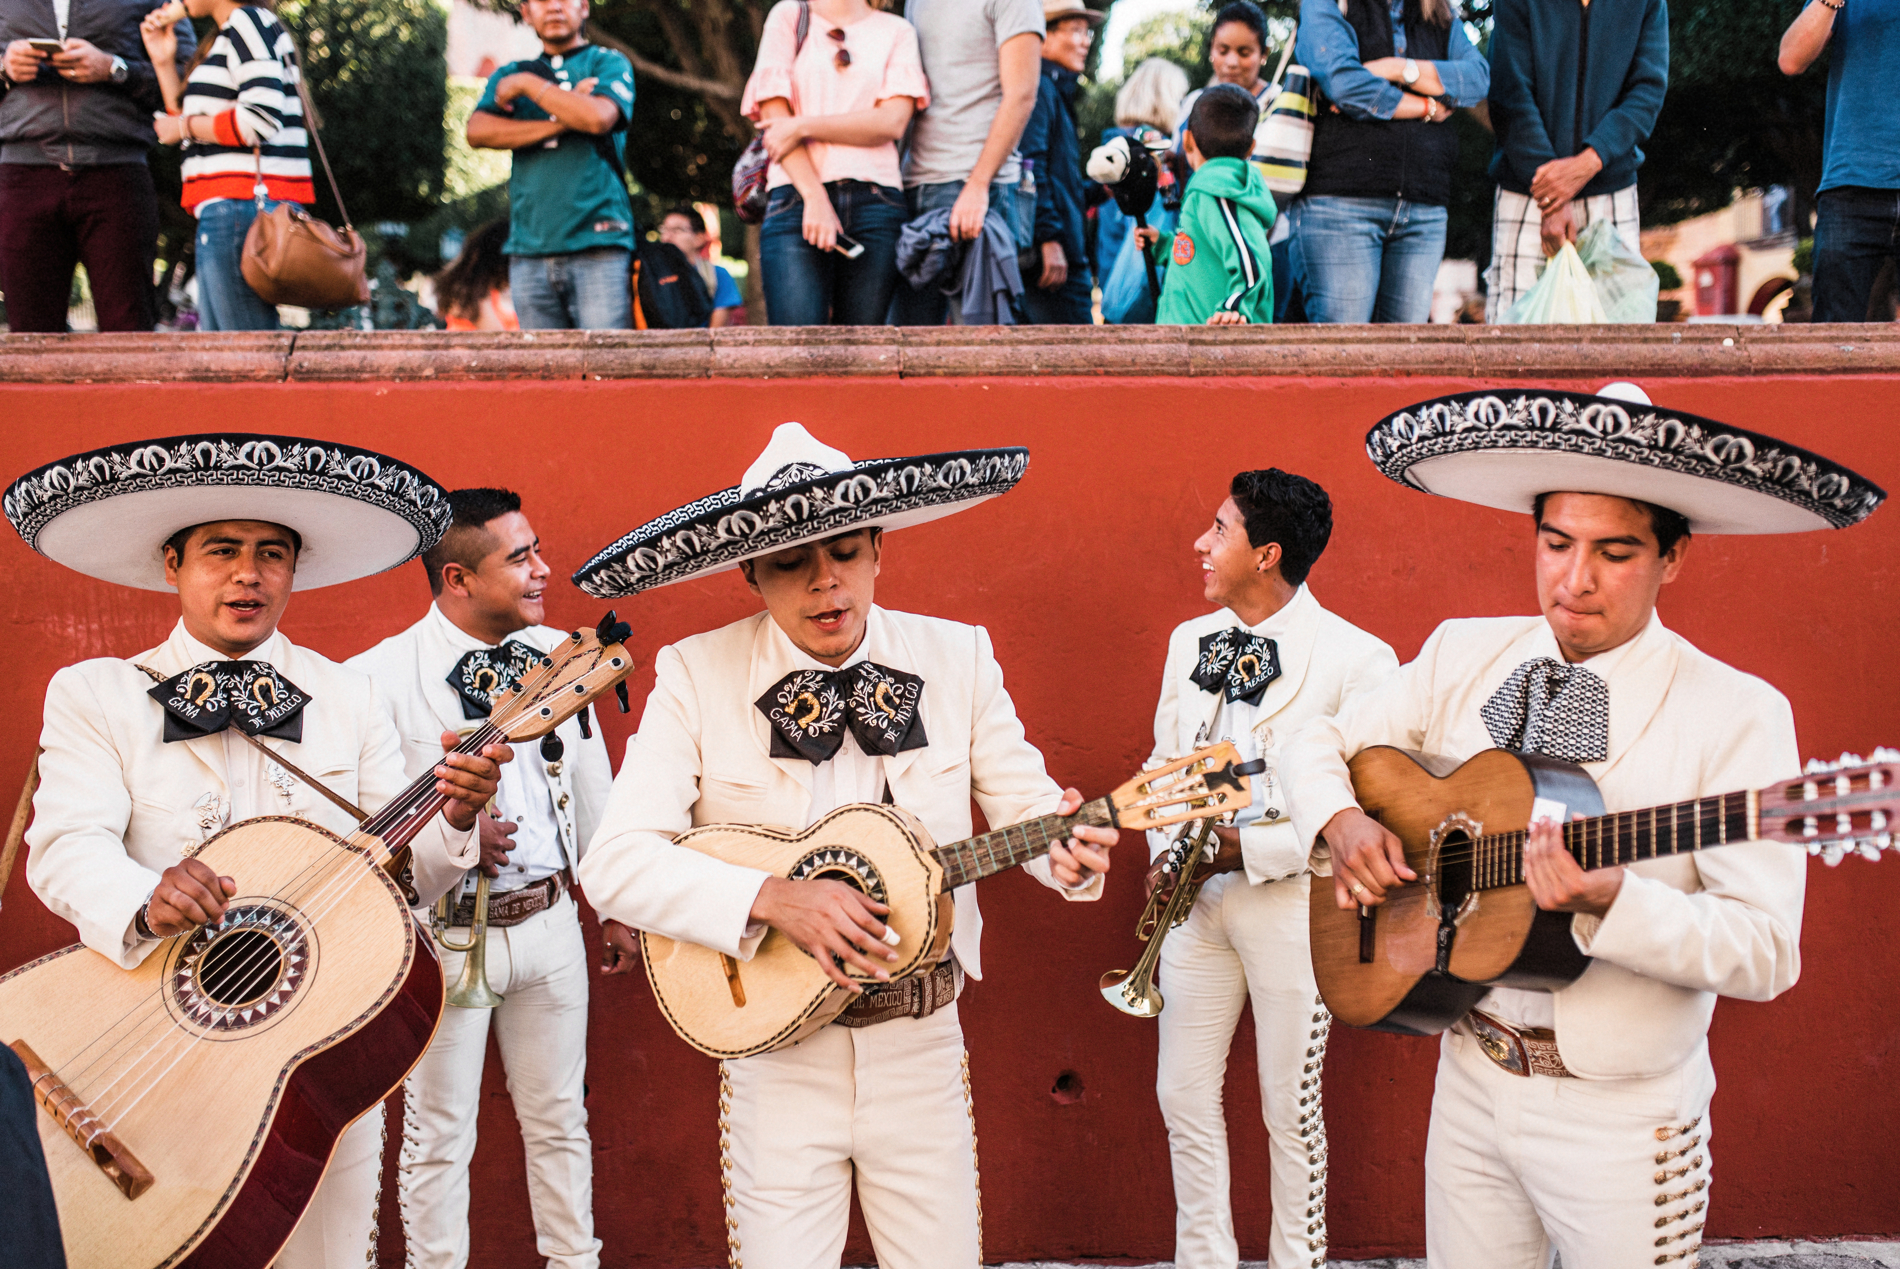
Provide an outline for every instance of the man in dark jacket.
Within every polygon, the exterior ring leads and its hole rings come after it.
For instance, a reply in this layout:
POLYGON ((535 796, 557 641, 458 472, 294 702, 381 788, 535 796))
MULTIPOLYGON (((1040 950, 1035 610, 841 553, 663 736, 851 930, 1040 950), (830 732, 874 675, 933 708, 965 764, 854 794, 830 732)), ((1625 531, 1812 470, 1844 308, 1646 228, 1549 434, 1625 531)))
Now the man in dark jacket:
MULTIPOLYGON (((100 331, 150 331, 156 320, 153 268, 159 224, 156 194, 146 159, 156 139, 151 118, 163 102, 138 29, 154 0, 0 0, 0 282, 10 327, 15 333, 64 331, 75 264, 85 264, 100 331), (33 48, 33 42, 60 42, 57 54, 33 48)), ((180 21, 176 56, 181 74, 197 48, 190 22, 180 21)))
POLYGON ((1026 182, 1034 180, 1035 200, 1032 246, 1022 259, 1027 286, 1021 299, 1028 324, 1090 324, 1092 320, 1092 280, 1084 247, 1084 180, 1077 140, 1073 99, 1102 15, 1088 9, 1078 0, 1043 0, 1046 28, 1036 104, 1020 142, 1026 182))
POLYGON ((1542 264, 1591 221, 1609 218, 1635 251, 1639 244, 1636 178, 1644 157, 1641 146, 1652 130, 1664 98, 1668 68, 1668 20, 1665 0, 1498 0, 1494 8, 1489 107, 1497 142, 1490 171, 1499 186, 1495 202, 1493 257, 1487 273, 1487 320, 1497 321, 1535 281, 1542 264))

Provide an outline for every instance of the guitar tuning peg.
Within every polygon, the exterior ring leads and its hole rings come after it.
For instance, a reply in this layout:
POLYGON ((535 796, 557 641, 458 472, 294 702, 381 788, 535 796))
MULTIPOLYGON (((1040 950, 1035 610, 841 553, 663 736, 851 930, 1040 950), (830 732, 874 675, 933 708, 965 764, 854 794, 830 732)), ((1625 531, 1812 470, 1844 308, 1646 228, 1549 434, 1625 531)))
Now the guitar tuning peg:
POLYGON ((1864 765, 1860 755, 1846 752, 1844 751, 1835 765, 1837 769, 1857 767, 1864 765))
POLYGON ((1871 761, 1877 763, 1900 762, 1900 751, 1882 746, 1875 749, 1871 761))
POLYGON ((1823 845, 1822 852, 1823 862, 1830 867, 1837 867, 1846 854, 1846 845, 1840 842, 1830 841, 1823 845))
POLYGON ((1860 842, 1857 847, 1857 851, 1862 858, 1875 862, 1879 860, 1881 852, 1879 847, 1871 838, 1860 842))
POLYGON ((615 691, 621 712, 625 714, 630 712, 629 698, 625 680, 623 679, 615 683, 615 691))
POLYGON ((1811 758, 1803 769, 1803 775, 1810 775, 1824 773, 1834 770, 1833 765, 1823 760, 1816 758, 1811 758))

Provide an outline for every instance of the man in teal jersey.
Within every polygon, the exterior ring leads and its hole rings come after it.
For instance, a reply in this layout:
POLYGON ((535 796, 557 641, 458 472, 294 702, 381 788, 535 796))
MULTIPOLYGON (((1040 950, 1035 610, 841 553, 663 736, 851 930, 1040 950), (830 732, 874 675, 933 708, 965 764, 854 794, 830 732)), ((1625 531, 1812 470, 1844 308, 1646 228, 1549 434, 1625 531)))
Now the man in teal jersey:
POLYGON ((544 44, 541 57, 507 64, 492 75, 466 129, 470 146, 514 151, 510 182, 511 230, 504 249, 509 256, 512 299, 523 329, 624 329, 631 325, 629 274, 634 240, 630 200, 623 176, 625 133, 636 96, 631 66, 622 54, 589 44, 583 35, 589 0, 521 0, 521 15, 544 44))

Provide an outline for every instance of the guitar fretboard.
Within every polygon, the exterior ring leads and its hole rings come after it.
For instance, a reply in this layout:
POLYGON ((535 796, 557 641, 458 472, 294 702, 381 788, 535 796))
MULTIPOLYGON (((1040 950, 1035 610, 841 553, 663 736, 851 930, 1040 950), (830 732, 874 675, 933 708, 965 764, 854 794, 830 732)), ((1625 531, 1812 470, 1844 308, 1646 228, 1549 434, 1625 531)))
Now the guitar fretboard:
MULTIPOLYGON (((1565 846, 1585 870, 1611 867, 1751 840, 1754 836, 1755 794, 1734 792, 1686 802, 1569 821, 1561 827, 1565 846)), ((1517 831, 1483 836, 1471 843, 1474 889, 1495 889, 1525 882, 1524 853, 1527 831, 1517 831)))
POLYGON ((1028 862, 1048 852, 1051 846, 1065 840, 1077 824, 1111 828, 1116 823, 1108 798, 1085 803, 1073 816, 1051 815, 936 848, 934 855, 944 869, 944 888, 951 889, 1028 862))
MULTIPOLYGON (((401 851, 449 800, 435 789, 437 778, 431 768, 380 810, 361 823, 359 832, 380 838, 392 857, 401 851)), ((484 724, 461 742, 453 752, 477 755, 487 745, 506 740, 504 734, 490 722, 484 724)))

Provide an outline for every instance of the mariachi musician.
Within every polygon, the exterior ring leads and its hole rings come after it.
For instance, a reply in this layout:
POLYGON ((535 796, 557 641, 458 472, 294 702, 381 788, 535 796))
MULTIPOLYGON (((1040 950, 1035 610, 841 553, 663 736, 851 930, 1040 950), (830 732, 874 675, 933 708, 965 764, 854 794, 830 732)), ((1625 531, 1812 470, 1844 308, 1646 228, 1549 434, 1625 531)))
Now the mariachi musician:
MULTIPOLYGON (((601 1254, 592 1219, 592 1155, 584 1093, 590 959, 572 894, 575 868, 605 806, 613 778, 604 741, 582 711, 502 769, 497 804, 501 818, 482 816, 483 868, 493 879, 486 911, 486 976, 503 1000, 492 1009, 448 1006, 427 1051, 406 1082, 399 1190, 410 1269, 461 1269, 469 1260, 469 1178, 491 1016, 523 1138, 538 1253, 555 1269, 596 1269, 601 1254)), ((449 493, 453 518, 439 542, 422 555, 434 602, 418 622, 346 663, 371 677, 393 709, 410 773, 418 776, 436 754, 438 736, 489 715, 492 699, 569 635, 542 623, 549 569, 516 493, 478 487, 449 493)), ((458 884, 449 925, 468 928, 474 919, 473 885, 458 884)), ((468 952, 438 945, 446 982, 459 981, 468 952)), ((429 928, 429 912, 417 912, 418 927, 429 928)), ((617 973, 636 962, 617 957, 617 973)))
MULTIPOLYGON (((1231 1178, 1222 1089, 1230 1047, 1243 1005, 1252 1001, 1263 1117, 1268 1130, 1273 1228, 1267 1263, 1275 1269, 1318 1269, 1326 1263, 1326 1138, 1319 1090, 1330 1020, 1318 998, 1308 941, 1308 865, 1275 770, 1281 745, 1303 722, 1335 713, 1343 701, 1386 678, 1399 664, 1390 646, 1322 607, 1305 582, 1330 539, 1333 509, 1325 491, 1311 480, 1275 468, 1237 473, 1211 524, 1194 543, 1206 599, 1220 608, 1176 627, 1170 638, 1155 724, 1156 761, 1223 739, 1233 739, 1244 758, 1268 761, 1234 827, 1215 828, 1216 852, 1195 870, 1202 883, 1185 923, 1162 946, 1157 1093, 1169 1133, 1177 1211, 1174 1263, 1182 1269, 1234 1269, 1240 1261, 1229 1196, 1231 1178)), ((1150 829, 1150 888, 1169 883, 1161 875, 1171 843, 1165 833, 1150 829)))
MULTIPOLYGON (((698 823, 809 825, 842 804, 890 802, 918 816, 940 843, 970 836, 972 797, 993 826, 1079 807, 1080 794, 1059 788, 1024 735, 984 629, 873 606, 885 531, 956 513, 1014 486, 1028 459, 1022 450, 990 450, 854 463, 795 424, 784 424, 735 488, 704 498, 630 533, 582 569, 575 581, 597 597, 629 594, 737 567, 766 611, 661 649, 639 733, 629 744, 602 827, 581 866, 581 881, 596 909, 630 925, 749 960, 770 926, 813 955, 837 985, 861 990, 830 958, 885 979, 884 906, 838 880, 789 880, 713 859, 670 840, 698 823), (870 697, 898 707, 882 712, 862 706, 870 697)), ((853 1179, 879 1263, 892 1269, 967 1269, 981 1263, 980 1205, 970 1084, 956 1000, 966 976, 981 977, 981 922, 973 886, 958 888, 950 956, 932 973, 868 986, 837 1020, 795 1046, 722 1064, 721 1125, 731 1259, 752 1269, 836 1269, 846 1236, 853 1179)), ((1116 831, 1082 826, 1026 870, 1067 899, 1097 899, 1116 831)))
MULTIPOLYGON (((220 918, 237 882, 186 856, 222 829, 256 815, 296 816, 343 835, 355 830, 354 820, 271 759, 273 751, 322 778, 333 793, 374 813, 407 785, 398 734, 370 679, 292 642, 277 629, 293 590, 339 584, 395 567, 435 542, 448 516, 441 488, 397 460, 342 445, 279 437, 201 435, 109 447, 62 460, 25 475, 6 491, 4 511, 30 547, 89 577, 138 589, 176 591, 181 617, 165 641, 130 658, 102 657, 61 669, 48 686, 27 875, 35 894, 94 950, 127 969, 138 965, 166 938, 220 918), (187 713, 167 705, 177 685, 189 687, 187 713)), ((283 1269, 360 1269, 371 1253, 379 1193, 382 1117, 366 1114, 344 1133, 304 1217, 276 1262, 283 1269)), ((435 769, 448 805, 413 841, 414 885, 426 897, 446 891, 476 860, 475 817, 495 792, 508 746, 491 744, 479 755, 448 754, 435 769)))
MULTIPOLYGON (((1328 869, 1339 908, 1376 910, 1393 884, 1414 879, 1397 838, 1359 809, 1345 764, 1368 746, 1387 745, 1460 761, 1494 746, 1578 763, 1595 782, 1610 813, 1768 785, 1801 771, 1790 703, 1769 683, 1721 663, 1663 625, 1657 596, 1682 573, 1694 533, 1771 533, 1850 526, 1868 515, 1885 495, 1859 477, 1807 451, 1720 423, 1654 407, 1635 385, 1612 384, 1597 395, 1535 390, 1468 393, 1414 405, 1374 427, 1367 446, 1384 475, 1416 489, 1532 516, 1538 615, 1445 621, 1394 677, 1293 738, 1282 755, 1297 830, 1328 869)), ((1442 1039, 1425 1163, 1427 1263, 1435 1269, 1543 1267, 1554 1244, 1566 1269, 1695 1264, 1710 1197, 1713 1074, 1706 1034, 1718 995, 1768 1001, 1797 980, 1806 859, 1796 847, 1760 841, 1585 872, 1548 816, 1534 820, 1523 854, 1529 892, 1540 910, 1570 914, 1569 935, 1591 962, 1577 980, 1554 992, 1495 987, 1442 1039)))

